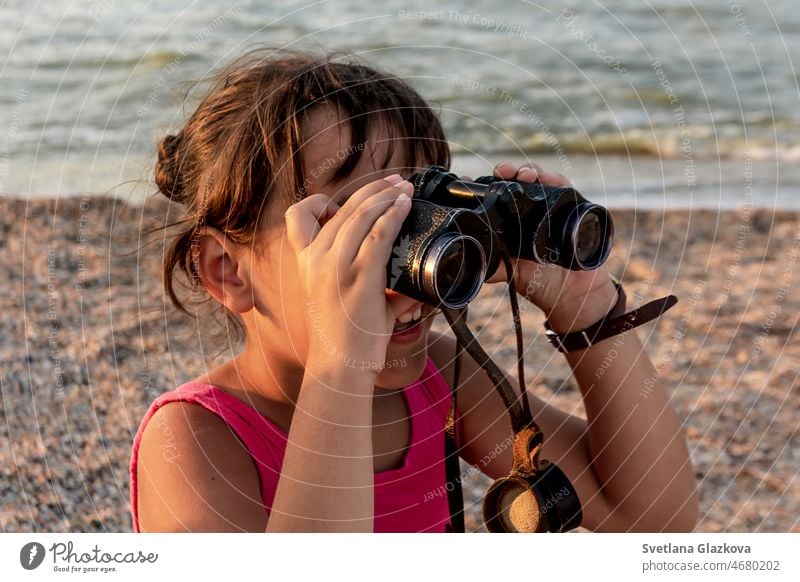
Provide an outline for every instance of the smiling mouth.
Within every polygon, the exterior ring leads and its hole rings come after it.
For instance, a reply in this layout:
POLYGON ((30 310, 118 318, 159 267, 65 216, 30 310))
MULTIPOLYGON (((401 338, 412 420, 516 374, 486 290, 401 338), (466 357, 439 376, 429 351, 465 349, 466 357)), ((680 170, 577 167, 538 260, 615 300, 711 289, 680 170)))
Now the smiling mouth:
POLYGON ((392 333, 402 333, 412 329, 420 324, 427 319, 432 318, 441 311, 427 306, 423 306, 414 313, 403 316, 397 320, 392 333))

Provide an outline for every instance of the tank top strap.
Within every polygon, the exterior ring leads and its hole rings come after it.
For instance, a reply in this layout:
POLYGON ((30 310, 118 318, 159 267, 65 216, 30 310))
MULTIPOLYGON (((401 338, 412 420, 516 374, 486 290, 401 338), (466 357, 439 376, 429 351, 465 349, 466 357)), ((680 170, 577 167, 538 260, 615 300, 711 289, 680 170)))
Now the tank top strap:
POLYGON ((130 480, 131 486, 130 497, 134 531, 139 531, 137 505, 137 485, 138 451, 146 425, 159 408, 173 402, 187 402, 200 405, 219 416, 230 428, 243 444, 250 454, 256 466, 260 481, 260 490, 266 507, 269 512, 280 474, 287 438, 280 428, 249 405, 215 386, 199 382, 187 382, 176 389, 161 395, 154 400, 142 421, 133 442, 130 469, 130 480))
POLYGON ((262 497, 269 512, 277 487, 288 437, 281 428, 250 405, 213 385, 197 382, 190 382, 183 385, 176 391, 179 396, 201 405, 220 416, 236 434, 250 453, 257 467, 261 482, 262 497))
POLYGON ((243 440, 254 435, 259 437, 258 441, 260 445, 273 445, 280 450, 286 447, 287 438, 282 429, 247 403, 215 386, 199 382, 189 382, 179 387, 174 393, 172 400, 184 400, 197 403, 218 415, 239 434, 243 440))

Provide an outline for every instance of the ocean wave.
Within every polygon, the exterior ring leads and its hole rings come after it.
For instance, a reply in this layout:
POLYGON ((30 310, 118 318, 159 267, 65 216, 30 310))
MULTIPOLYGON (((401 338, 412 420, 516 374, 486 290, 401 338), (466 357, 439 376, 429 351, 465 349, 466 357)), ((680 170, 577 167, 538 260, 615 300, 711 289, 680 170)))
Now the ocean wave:
POLYGON ((71 59, 54 54, 50 58, 35 56, 28 62, 17 63, 18 66, 34 67, 41 70, 74 71, 82 70, 99 71, 103 69, 108 71, 117 68, 127 70, 136 68, 138 73, 163 69, 174 63, 184 64, 191 62, 199 63, 204 62, 202 55, 196 53, 165 50, 123 56, 117 55, 113 56, 100 54, 88 56, 83 56, 79 59, 71 59))
POLYGON ((488 136, 483 132, 458 131, 451 135, 452 150, 456 153, 476 153, 493 154, 526 153, 556 155, 591 155, 596 156, 613 155, 657 157, 667 159, 693 158, 704 159, 720 157, 726 159, 747 156, 753 159, 779 159, 789 161, 800 161, 800 140, 791 140, 790 136, 776 138, 767 134, 748 138, 738 135, 721 135, 709 126, 687 126, 681 129, 656 129, 632 128, 620 132, 574 133, 556 134, 548 132, 523 133, 518 129, 509 131, 503 136, 488 136))

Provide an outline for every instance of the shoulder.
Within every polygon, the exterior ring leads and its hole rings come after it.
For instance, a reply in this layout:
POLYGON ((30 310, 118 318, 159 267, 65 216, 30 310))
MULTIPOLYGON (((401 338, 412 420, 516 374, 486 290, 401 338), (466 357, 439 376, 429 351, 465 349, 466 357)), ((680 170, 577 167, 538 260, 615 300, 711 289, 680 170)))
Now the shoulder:
POLYGON ((163 404, 149 420, 143 431, 139 445, 137 477, 138 493, 137 511, 141 531, 265 531, 267 515, 261 500, 259 475, 252 457, 227 424, 217 415, 198 404, 182 401, 163 404))

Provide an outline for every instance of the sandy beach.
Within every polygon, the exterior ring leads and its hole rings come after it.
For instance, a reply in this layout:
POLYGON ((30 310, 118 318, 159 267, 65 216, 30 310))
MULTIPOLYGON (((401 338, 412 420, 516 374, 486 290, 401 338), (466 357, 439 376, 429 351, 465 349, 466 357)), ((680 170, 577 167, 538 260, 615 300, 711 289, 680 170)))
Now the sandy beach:
MULTIPOLYGON (((165 203, 156 198, 139 208, 107 197, 78 197, 55 200, 0 200, 0 275, 5 285, 0 297, 0 386, 2 393, 0 436, 0 526, 4 532, 131 532, 128 473, 130 445, 141 418, 154 397, 202 373, 217 350, 199 339, 197 322, 178 313, 163 293, 160 274, 161 243, 152 244, 135 253, 145 230, 164 222, 165 203)), ((754 209, 745 207, 735 211, 614 211, 618 232, 610 265, 625 283, 630 304, 641 303, 670 292, 681 302, 658 322, 641 328, 639 333, 667 385, 675 407, 685 424, 702 494, 702 516, 697 531, 766 532, 800 531, 800 438, 796 413, 800 392, 800 344, 797 333, 800 310, 800 213, 754 209)), ((582 415, 580 396, 563 359, 543 339, 541 314, 531 306, 522 314, 528 345, 526 365, 530 388, 541 397, 582 415)), ((502 288, 492 286, 471 307, 471 325, 486 349, 507 369, 512 369, 515 353, 510 314, 502 288)), ((480 529, 480 501, 489 481, 477 475, 466 483, 469 530, 480 529)))

